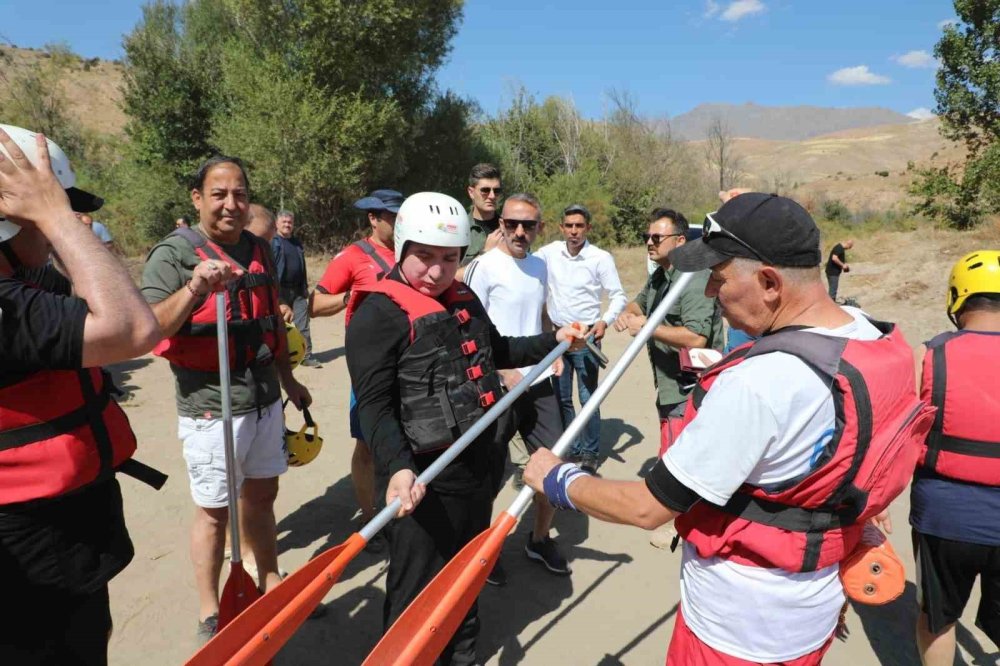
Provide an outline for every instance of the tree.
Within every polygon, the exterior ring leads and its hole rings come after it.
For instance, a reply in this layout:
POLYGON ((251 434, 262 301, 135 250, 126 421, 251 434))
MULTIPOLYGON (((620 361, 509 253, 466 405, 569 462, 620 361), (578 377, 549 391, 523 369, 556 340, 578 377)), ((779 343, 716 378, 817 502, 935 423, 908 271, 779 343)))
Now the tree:
POLYGON ((957 228, 967 228, 979 222, 985 213, 998 211, 997 178, 1000 174, 1000 160, 996 148, 1000 133, 1000 0, 955 0, 954 5, 958 23, 947 25, 934 51, 941 64, 936 76, 936 112, 941 119, 941 134, 950 140, 964 142, 967 152, 964 164, 933 167, 919 171, 917 179, 911 184, 910 191, 917 199, 915 211, 945 220, 957 228))
POLYGON ((743 160, 735 150, 735 139, 728 126, 720 117, 716 117, 711 123, 706 132, 706 143, 704 149, 705 158, 711 170, 718 174, 719 190, 723 191, 734 187, 743 174, 743 160))

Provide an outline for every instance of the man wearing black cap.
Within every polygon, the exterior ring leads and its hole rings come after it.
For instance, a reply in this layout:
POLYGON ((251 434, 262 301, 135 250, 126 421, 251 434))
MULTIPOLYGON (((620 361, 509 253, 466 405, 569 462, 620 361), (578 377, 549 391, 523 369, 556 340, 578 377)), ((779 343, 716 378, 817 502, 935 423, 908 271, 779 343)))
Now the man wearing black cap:
POLYGON ((303 335, 306 343, 305 355, 300 365, 307 367, 322 367, 320 362, 311 356, 312 348, 309 319, 308 283, 306 263, 303 247, 300 240, 294 236, 294 213, 287 210, 280 210, 276 217, 276 234, 270 242, 280 285, 279 290, 281 302, 288 305, 292 310, 295 325, 303 335))
POLYGON ((652 529, 674 520, 683 544, 680 604, 666 665, 784 663, 806 666, 820 664, 836 628, 845 596, 838 576, 839 562, 853 550, 869 517, 885 520, 887 503, 903 490, 931 417, 916 399, 912 356, 907 343, 892 325, 871 322, 857 309, 841 308, 830 299, 820 276, 819 231, 806 211, 788 198, 749 192, 731 200, 705 221, 702 239, 676 247, 668 259, 678 271, 712 270, 705 294, 718 299, 726 318, 741 329, 763 338, 753 346, 734 352, 703 375, 687 406, 684 429, 642 482, 612 481, 593 477, 541 450, 535 452, 525 472, 525 481, 559 507, 578 510, 604 520, 652 529))
MULTIPOLYGON (((354 305, 350 297, 353 290, 374 285, 390 272, 395 263, 394 244, 394 228, 396 216, 404 199, 400 192, 389 189, 379 189, 354 203, 355 208, 365 212, 370 231, 367 237, 350 245, 335 256, 329 263, 310 298, 310 312, 313 317, 332 316, 345 310, 345 331, 353 313, 354 305)), ((370 451, 363 437, 354 393, 352 389, 350 400, 350 434, 356 441, 352 462, 352 478, 363 521, 367 522, 374 516, 374 468, 370 451)), ((369 544, 369 549, 379 549, 383 542, 378 535, 369 544)))
MULTIPOLYGON (((678 305, 671 309, 648 343, 648 348, 657 394, 656 403, 661 426, 661 452, 677 435, 686 397, 693 387, 693 378, 688 374, 681 371, 679 348, 706 348, 721 349, 723 341, 722 322, 715 299, 706 295, 705 288, 709 275, 706 269, 697 273, 685 289, 678 305)), ((616 331, 626 331, 635 336, 646 321, 646 315, 654 310, 679 276, 676 267, 672 266, 669 256, 672 251, 688 242, 689 225, 682 213, 666 208, 658 208, 651 214, 648 232, 643 235, 648 255, 658 266, 633 302, 629 303, 615 322, 616 331)))
POLYGON ((125 568, 135 554, 124 521, 121 490, 114 471, 134 473, 129 467, 136 442, 125 415, 112 397, 113 386, 100 366, 136 357, 150 351, 160 338, 158 323, 123 266, 73 214, 97 211, 104 201, 74 187, 75 177, 64 153, 53 143, 27 130, 0 124, 0 562, 0 578, 8 618, 0 625, 0 664, 105 664, 112 625, 107 582, 125 568), (51 250, 60 258, 66 277, 47 264, 51 250))

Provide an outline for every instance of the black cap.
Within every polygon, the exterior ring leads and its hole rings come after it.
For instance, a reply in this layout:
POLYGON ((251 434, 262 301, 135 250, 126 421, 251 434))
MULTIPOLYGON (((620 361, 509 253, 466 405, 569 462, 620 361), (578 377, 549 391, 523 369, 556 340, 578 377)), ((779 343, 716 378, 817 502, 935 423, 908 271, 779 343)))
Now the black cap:
POLYGON ((583 215, 587 223, 590 223, 591 219, 591 212, 582 204, 572 204, 563 210, 563 217, 570 214, 578 214, 583 215))
POLYGON ((821 264, 820 233, 813 219, 803 207, 790 199, 772 194, 746 193, 732 198, 710 217, 739 241, 719 232, 711 233, 709 229, 710 219, 706 218, 701 239, 683 244, 669 254, 670 264, 682 272, 691 272, 708 269, 733 257, 740 257, 758 260, 781 267, 815 267, 821 264))
POLYGON ((389 189, 381 189, 371 192, 369 196, 360 199, 353 204, 355 208, 366 211, 380 211, 384 210, 389 212, 398 213, 399 209, 405 198, 400 192, 389 189))
POLYGON ((103 206, 104 202, 102 198, 75 187, 71 187, 66 189, 67 194, 73 211, 81 213, 88 213, 97 211, 103 206))

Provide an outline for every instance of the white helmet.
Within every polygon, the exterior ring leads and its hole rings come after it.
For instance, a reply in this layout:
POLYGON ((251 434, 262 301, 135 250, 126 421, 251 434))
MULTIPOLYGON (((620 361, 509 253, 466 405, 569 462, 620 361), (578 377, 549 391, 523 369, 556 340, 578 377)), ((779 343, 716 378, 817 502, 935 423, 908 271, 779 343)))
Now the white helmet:
POLYGON ((463 258, 470 241, 470 222, 468 213, 462 205, 451 196, 434 192, 420 192, 407 197, 400 207, 396 219, 394 230, 395 255, 397 263, 401 261, 406 243, 413 241, 433 246, 462 248, 463 258))
MULTIPOLYGON (((50 139, 46 139, 50 158, 51 167, 59 183, 67 192, 73 210, 79 212, 92 212, 98 210, 103 204, 103 199, 74 187, 76 180, 75 174, 64 151, 50 139)), ((0 124, 0 129, 4 130, 24 153, 30 162, 37 165, 38 161, 37 154, 36 133, 16 126, 0 124)), ((0 242, 7 241, 20 231, 20 227, 0 216, 0 242)), ((1 143, 0 150, 6 158, 10 157, 1 143)))

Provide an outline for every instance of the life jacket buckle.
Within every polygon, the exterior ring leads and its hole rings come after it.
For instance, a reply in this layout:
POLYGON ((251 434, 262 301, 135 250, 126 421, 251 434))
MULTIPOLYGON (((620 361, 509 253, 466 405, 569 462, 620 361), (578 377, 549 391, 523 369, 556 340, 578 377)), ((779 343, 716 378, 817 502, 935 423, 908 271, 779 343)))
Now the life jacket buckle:
POLYGON ((479 395, 479 405, 484 408, 488 407, 492 405, 496 402, 496 398, 493 390, 479 395))
POLYGON ((459 309, 454 314, 460 325, 464 325, 471 320, 471 316, 466 309, 459 309))
POLYGON ((463 354, 467 356, 471 355, 477 352, 478 348, 476 342, 473 340, 468 340, 470 341, 463 342, 460 347, 463 354))
POLYGON ((469 380, 472 381, 476 380, 484 376, 481 366, 477 365, 466 369, 466 375, 469 380))

